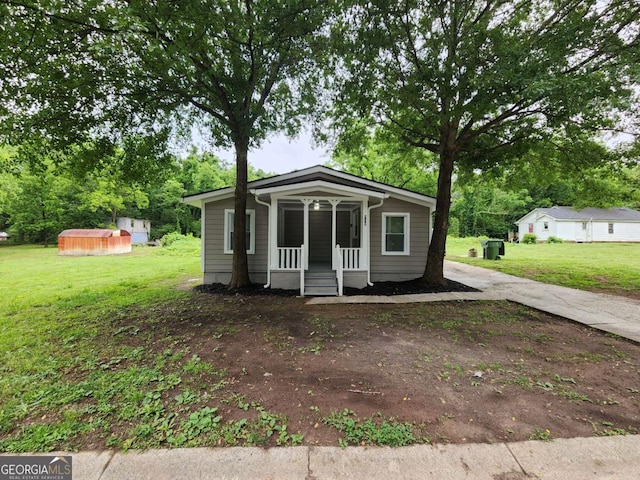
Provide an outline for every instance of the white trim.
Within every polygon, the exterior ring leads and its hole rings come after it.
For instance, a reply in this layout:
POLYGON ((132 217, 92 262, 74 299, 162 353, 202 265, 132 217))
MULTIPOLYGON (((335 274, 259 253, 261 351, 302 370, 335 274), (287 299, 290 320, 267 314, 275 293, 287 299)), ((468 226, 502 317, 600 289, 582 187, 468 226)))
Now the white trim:
MULTIPOLYGON (((350 188, 357 190, 362 190, 368 195, 375 196, 374 194, 387 196, 392 195, 396 198, 436 209, 436 198, 396 187, 391 186, 321 166, 315 166, 285 174, 253 181, 248 183, 251 193, 263 186, 265 191, 272 188, 284 188, 288 187, 299 188, 309 185, 314 182, 304 182, 289 186, 269 187, 270 184, 289 180, 318 173, 352 182, 361 184, 364 188, 352 187, 335 184, 330 181, 318 180, 339 189, 341 188, 345 191, 350 188), (384 194, 380 192, 372 192, 365 187, 383 190, 384 194)), ((228 187, 217 190, 182 197, 182 202, 201 208, 204 202, 215 201, 234 196, 235 187, 228 187)))
MULTIPOLYGON (((224 254, 233 254, 233 246, 229 244, 230 220, 229 222, 230 214, 235 214, 234 209, 224 209, 224 228, 223 232, 224 236, 223 243, 224 241, 224 254)), ((247 209, 246 213, 249 218, 250 246, 248 244, 247 254, 255 254, 255 209, 247 209)))
POLYGON ((381 255, 402 255, 406 256, 410 255, 410 213, 406 212, 382 212, 382 222, 381 229, 382 233, 381 246, 381 255), (402 251, 386 251, 386 217, 402 217, 404 220, 404 247, 402 251))
POLYGON ((293 194, 296 192, 306 194, 311 191, 318 190, 328 192, 348 193, 354 195, 368 196, 376 198, 387 198, 388 194, 381 192, 337 184, 323 180, 315 180, 309 182, 271 187, 260 189, 251 189, 250 192, 255 195, 260 195, 284 193, 293 194))

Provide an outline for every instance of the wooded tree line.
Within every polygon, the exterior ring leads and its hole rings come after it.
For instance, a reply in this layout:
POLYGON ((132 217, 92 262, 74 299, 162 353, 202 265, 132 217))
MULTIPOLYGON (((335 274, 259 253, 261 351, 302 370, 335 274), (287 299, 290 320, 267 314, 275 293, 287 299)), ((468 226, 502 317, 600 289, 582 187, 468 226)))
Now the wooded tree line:
MULTIPOLYGON (((323 135, 337 139, 349 150, 377 127, 401 144, 424 150, 438 173, 436 194, 438 205, 423 280, 432 284, 444 284, 443 261, 452 203, 453 176, 501 170, 512 158, 523 158, 530 152, 562 152, 564 162, 590 163, 591 138, 602 131, 639 133, 637 87, 640 74, 640 3, 623 0, 285 0, 117 0, 106 2, 99 0, 0 0, 0 136, 13 145, 43 137, 59 151, 78 144, 77 161, 89 164, 99 157, 83 153, 87 144, 102 147, 125 144, 142 153, 167 144, 171 137, 199 128, 213 143, 235 148, 235 211, 245 212, 249 150, 275 131, 296 132, 304 121, 322 127, 323 135)), ((249 284, 245 236, 235 235, 231 288, 249 284)), ((124 148, 122 166, 143 172, 147 164, 124 148)), ((244 231, 246 216, 236 214, 234 231, 244 231)))
MULTIPOLYGON (((68 228, 102 228, 115 226, 116 217, 123 216, 150 220, 152 225, 151 238, 158 239, 171 232, 200 236, 200 210, 180 202, 183 196, 234 185, 235 167, 211 154, 192 149, 187 155, 159 159, 154 163, 164 165, 163 169, 129 178, 126 172, 117 168, 120 149, 88 171, 79 170, 72 154, 46 150, 42 147, 0 148, 0 230, 10 232, 15 242, 42 243, 54 242, 58 232, 68 228)), ((617 162, 602 163, 590 169, 571 169, 545 152, 531 152, 523 159, 513 159, 513 166, 499 172, 473 172, 456 178, 453 185, 449 235, 506 237, 508 230, 514 230, 514 222, 533 208, 557 205, 610 207, 621 206, 640 209, 640 166, 619 167, 617 162), (533 162, 530 157, 538 155, 546 157, 533 162)), ((395 144, 380 132, 359 143, 357 150, 349 153, 338 146, 328 166, 366 178, 433 196, 437 189, 437 173, 433 159, 426 158, 423 150, 395 144)), ((252 180, 271 175, 248 164, 248 179, 252 180)), ((607 155, 606 148, 600 146, 600 155, 607 155)))
MULTIPOLYGON (((200 236, 200 210, 180 202, 182 196, 234 185, 236 168, 213 155, 192 149, 185 157, 170 156, 162 161, 164 168, 131 178, 122 170, 117 168, 118 159, 110 157, 88 171, 79 171, 71 153, 65 153, 41 149, 3 147, 0 151, 0 230, 10 232, 13 242, 44 243, 55 242, 58 234, 67 228, 104 228, 115 227, 116 217, 122 216, 151 220, 151 239, 158 239, 173 231, 200 236)), ((266 173, 249 166, 248 175, 250 179, 265 177, 266 173)), ((117 149, 112 156, 116 157, 124 153, 117 149)))
MULTIPOLYGON (((620 153, 599 142, 591 141, 589 145, 591 153, 587 153, 587 145, 583 144, 581 161, 573 165, 567 162, 560 150, 528 151, 523 155, 501 162, 499 168, 471 171, 460 171, 454 178, 452 189, 452 202, 448 234, 455 236, 486 236, 506 239, 509 231, 517 230, 514 222, 533 209, 539 207, 563 206, 608 208, 613 207, 627 207, 640 210, 640 165, 636 162, 619 162, 620 153)), ((427 153, 422 149, 408 148, 378 129, 374 134, 359 139, 354 148, 347 144, 339 144, 334 153, 330 166, 367 178, 429 195, 436 195, 438 174, 435 155, 427 153)))

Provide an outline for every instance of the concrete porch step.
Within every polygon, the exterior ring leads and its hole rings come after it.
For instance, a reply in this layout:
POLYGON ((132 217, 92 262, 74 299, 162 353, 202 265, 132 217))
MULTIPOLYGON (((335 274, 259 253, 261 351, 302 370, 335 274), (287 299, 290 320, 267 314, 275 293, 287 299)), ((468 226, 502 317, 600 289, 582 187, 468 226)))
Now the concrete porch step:
POLYGON ((318 278, 318 279, 323 278, 331 278, 335 279, 336 277, 336 272, 333 270, 329 270, 325 271, 306 271, 305 274, 305 279, 318 278))
POLYGON ((323 270, 321 271, 309 271, 305 272, 305 296, 337 296, 338 294, 337 283, 335 271, 329 270, 323 270))
POLYGON ((335 286, 337 281, 335 277, 334 275, 334 277, 320 278, 305 278, 305 285, 314 286, 335 286))
POLYGON ((338 296, 337 285, 331 286, 305 286, 305 296, 338 296))

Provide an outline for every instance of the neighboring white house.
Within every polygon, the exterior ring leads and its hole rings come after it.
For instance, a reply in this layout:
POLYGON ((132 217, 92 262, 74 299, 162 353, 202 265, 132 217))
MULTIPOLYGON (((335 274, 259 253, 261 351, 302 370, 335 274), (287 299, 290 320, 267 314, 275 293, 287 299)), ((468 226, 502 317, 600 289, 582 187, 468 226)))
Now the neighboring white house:
POLYGON ((128 231, 131 236, 131 244, 144 243, 148 243, 150 235, 151 223, 149 220, 136 219, 125 217, 118 217, 116 220, 116 225, 118 229, 128 231))
POLYGON ((571 207, 556 206, 548 208, 537 208, 515 222, 518 226, 519 239, 523 238, 526 233, 534 233, 539 241, 545 241, 552 236, 559 238, 565 241, 586 242, 640 242, 640 212, 627 208, 613 208, 609 209, 589 208, 578 210, 571 207))
POLYGON ((7 241, 9 237, 9 234, 5 232, 0 232, 0 241, 7 241))

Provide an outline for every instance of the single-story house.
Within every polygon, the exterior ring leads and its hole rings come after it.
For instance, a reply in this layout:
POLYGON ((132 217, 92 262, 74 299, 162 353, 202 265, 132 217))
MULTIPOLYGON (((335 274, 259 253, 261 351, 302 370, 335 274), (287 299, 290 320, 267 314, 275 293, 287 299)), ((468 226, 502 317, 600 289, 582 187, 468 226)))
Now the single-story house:
MULTIPOLYGON (((302 295, 340 295, 344 286, 362 288, 375 281, 399 281, 417 278, 423 274, 430 240, 431 219, 436 203, 433 197, 391 186, 321 166, 316 166, 289 173, 249 182, 247 204, 247 236, 249 273, 252 281, 273 288, 300 289, 302 295)), ((202 267, 204 284, 228 283, 231 277, 234 206, 234 186, 184 197, 184 202, 202 209, 202 267)))
POLYGON ((9 237, 10 237, 8 233, 4 232, 0 232, 0 241, 7 241, 9 237))
POLYGON ((129 218, 130 217, 118 217, 116 220, 116 225, 118 229, 127 231, 131 236, 131 244, 137 244, 141 243, 145 244, 149 241, 150 235, 151 223, 149 220, 129 218))
POLYGON ((520 241, 526 233, 534 233, 538 240, 545 241, 552 235, 565 241, 586 242, 640 242, 640 212, 627 208, 612 208, 608 209, 592 208, 576 209, 564 206, 556 206, 548 208, 537 208, 527 214, 517 221, 519 237, 520 241))
POLYGON ((131 252, 131 235, 126 230, 94 229, 71 229, 62 231, 58 236, 58 255, 77 256, 107 255, 127 253, 131 252))

